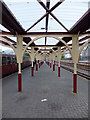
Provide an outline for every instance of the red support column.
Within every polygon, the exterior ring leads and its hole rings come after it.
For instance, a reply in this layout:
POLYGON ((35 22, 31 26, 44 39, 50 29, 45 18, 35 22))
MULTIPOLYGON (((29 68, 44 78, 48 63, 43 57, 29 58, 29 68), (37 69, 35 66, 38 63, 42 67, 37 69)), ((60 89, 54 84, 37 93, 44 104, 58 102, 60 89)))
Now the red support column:
POLYGON ((73 74, 73 93, 77 93, 77 74, 73 74))
POLYGON ((31 69, 32 68, 31 72, 33 73, 31 73, 33 77, 34 75, 34 70, 32 66, 31 69))
POLYGON ((60 67, 58 67, 58 77, 60 77, 60 67))
POLYGON ((51 67, 51 62, 50 64, 50 69, 51 67))
POLYGON ((55 64, 53 64, 53 71, 55 71, 55 64))
POLYGON ((48 62, 48 67, 49 65, 49 60, 48 62))
POLYGON ((36 62, 36 71, 38 71, 38 64, 36 62))
POLYGON ((21 92, 22 90, 22 78, 21 73, 18 73, 18 92, 21 92))
POLYGON ((53 72, 54 70, 54 63, 53 65, 53 72))
POLYGON ((40 62, 39 64, 39 69, 40 67, 40 62))

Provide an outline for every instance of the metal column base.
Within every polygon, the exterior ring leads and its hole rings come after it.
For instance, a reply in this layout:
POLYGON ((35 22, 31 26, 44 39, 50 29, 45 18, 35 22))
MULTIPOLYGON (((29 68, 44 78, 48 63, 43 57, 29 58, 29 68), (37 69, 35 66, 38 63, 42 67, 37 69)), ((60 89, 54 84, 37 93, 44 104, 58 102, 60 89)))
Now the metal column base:
POLYGON ((32 76, 34 76, 34 71, 33 66, 31 72, 32 76))
POLYGON ((53 71, 55 71, 55 64, 53 64, 53 71))
POLYGON ((77 93, 77 74, 73 74, 73 93, 77 93))
POLYGON ((50 64, 50 69, 51 67, 51 62, 50 64))
POLYGON ((58 77, 60 77, 60 67, 58 67, 58 77))
POLYGON ((21 73, 18 73, 18 92, 21 92, 22 90, 22 78, 21 73))

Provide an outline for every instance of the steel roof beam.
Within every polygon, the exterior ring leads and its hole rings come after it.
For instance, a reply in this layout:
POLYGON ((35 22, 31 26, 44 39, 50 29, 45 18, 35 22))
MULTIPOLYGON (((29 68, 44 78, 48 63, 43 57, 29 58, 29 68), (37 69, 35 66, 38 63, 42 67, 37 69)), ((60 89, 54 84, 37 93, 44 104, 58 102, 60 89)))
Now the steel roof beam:
POLYGON ((0 1, 0 6, 2 6, 2 11, 0 11, 2 14, 2 23, 1 24, 9 30, 12 34, 16 34, 16 31, 19 35, 20 34, 25 32, 23 28, 22 28, 20 24, 16 19, 10 10, 7 6, 3 1, 0 1))
MULTIPOLYGON (((21 34, 24 37, 38 36, 38 35, 42 35, 43 36, 43 35, 51 35, 54 36, 55 35, 56 36, 57 35, 57 36, 64 36, 64 38, 66 38, 66 39, 62 39, 66 41, 67 40, 67 37, 70 38, 68 39, 69 42, 72 38, 71 38, 73 35, 77 35, 77 34, 74 34, 69 32, 28 32, 28 33, 21 34), (67 37, 65 37, 66 35, 67 37)), ((11 36, 11 37, 15 37, 17 35, 11 34, 10 32, 0 32, 0 36, 11 36)), ((90 33, 86 32, 85 33, 81 33, 80 36, 90 36, 90 33)))
POLYGON ((4 38, 8 40, 8 41, 14 43, 12 44, 16 44, 17 43, 13 40, 7 37, 2 37, 4 38))
POLYGON ((78 41, 81 42, 90 38, 90 36, 86 36, 82 38, 78 41))
MULTIPOLYGON (((39 3, 48 13, 49 14, 62 26, 65 30, 69 32, 69 31, 57 18, 54 14, 50 12, 50 11, 41 0, 37 0, 39 3), (41 1, 41 2, 40 3, 40 1, 41 1)), ((65 0, 63 0, 63 1, 64 1, 65 0)))
MULTIPOLYGON (((46 16, 46 27, 45 25, 46 32, 48 30, 48 26, 49 14, 46 16)), ((49 10, 50 6, 50 0, 49 1, 47 0, 46 5, 46 6, 49 10)), ((46 9, 46 14, 48 12, 46 9)))
MULTIPOLYGON (((80 36, 85 35, 87 35, 87 37, 90 33, 90 31, 85 31, 89 29, 90 29, 90 21, 89 23, 90 19, 90 7, 81 18, 73 25, 69 31, 70 33, 74 34, 78 34, 78 32, 80 32, 80 36)), ((66 42, 66 39, 68 43, 71 39, 71 37, 63 37, 63 41, 64 39, 66 42)), ((58 42, 57 45, 62 43, 60 42, 58 42)))
POLYGON ((42 48, 47 47, 47 48, 52 47, 59 47, 55 45, 36 45, 33 47, 38 48, 38 47, 42 48))
MULTIPOLYGON (((47 33, 48 30, 48 25, 49 17, 49 13, 46 17, 46 26, 45 27, 47 33)), ((50 0, 47 0, 46 2, 46 6, 49 10, 50 6, 50 0)), ((45 37, 45 44, 46 46, 47 38, 47 37, 45 37)), ((46 9, 46 14, 48 12, 46 9)))
POLYGON ((13 34, 10 32, 8 32, 0 30, 0 36, 15 36, 13 35, 15 34, 11 35, 13 34))
POLYGON ((50 51, 52 49, 40 49, 40 51, 50 51))
POLYGON ((1 40, 0 39, 0 43, 4 45, 9 46, 9 44, 1 40))
MULTIPOLYGON (((1 24, 10 31, 9 35, 10 33, 12 37, 12 33, 14 35, 16 35, 16 31, 18 35, 19 33, 20 35, 26 33, 25 30, 26 29, 23 29, 19 22, 17 20, 8 7, 4 2, 0 0, 0 8, 2 5, 2 9, 0 9, 0 13, 2 13, 2 20, 1 24)), ((27 39, 24 39, 24 42, 27 43, 27 39)), ((31 41, 31 38, 28 38, 28 41, 31 41)), ((1 34, 3 35, 3 30, 1 34)), ((8 35, 8 31, 6 34, 8 35)), ((5 32, 4 31, 4 33, 5 33, 5 32)))
POLYGON ((40 36, 41 35, 42 37, 46 36, 44 37, 49 36, 57 36, 58 37, 63 36, 72 37, 74 35, 69 33, 70 32, 29 32, 24 34, 23 33, 23 37, 29 37, 36 36, 40 36))
MULTIPOLYGON (((6 45, 6 46, 10 46, 8 43, 2 40, 0 40, 0 43, 6 45)), ((14 43, 16 41, 14 41, 10 39, 10 41, 14 42, 13 43, 12 45, 16 48, 15 45, 17 43, 14 43)), ((2 37, 8 40, 10 38, 4 37, 2 37)))
POLYGON ((64 1, 59 0, 49 11, 49 12, 46 13, 34 23, 31 27, 26 30, 26 32, 30 30, 32 28, 38 23, 45 17, 49 14, 63 2, 64 1))
POLYGON ((71 27, 70 32, 71 33, 78 33, 78 32, 82 33, 89 29, 90 29, 90 7, 81 18, 71 27))
POLYGON ((45 44, 46 46, 47 38, 47 37, 45 37, 45 44))

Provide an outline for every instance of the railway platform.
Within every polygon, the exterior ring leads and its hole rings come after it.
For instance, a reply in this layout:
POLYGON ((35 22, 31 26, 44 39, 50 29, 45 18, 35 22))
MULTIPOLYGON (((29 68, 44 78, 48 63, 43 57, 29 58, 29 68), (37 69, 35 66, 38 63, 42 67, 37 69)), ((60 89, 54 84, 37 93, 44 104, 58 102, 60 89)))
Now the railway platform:
POLYGON ((29 67, 25 69, 22 71, 23 75, 22 77, 23 81, 23 91, 21 92, 17 92, 17 77, 18 79, 17 73, 15 73, 7 77, 3 78, 2 83, 2 89, 3 93, 2 98, 3 103, 2 104, 2 114, 3 118, 88 118, 88 80, 82 77, 78 76, 78 93, 76 94, 72 92, 72 81, 73 77, 72 73, 62 68, 61 67, 60 74, 61 74, 59 78, 58 75, 58 69, 57 65, 54 72, 52 68, 50 68, 45 62, 37 72, 34 68, 34 77, 31 76, 31 67, 29 67))
POLYGON ((4 0, 0 0, 0 11, 1 15, 0 34, 0 45, 1 51, 0 51, 2 64, 0 66, 0 76, 2 76, 2 81, 0 81, 0 92, 2 100, 0 100, 0 118, 2 113, 3 118, 64 118, 86 118, 90 117, 90 110, 88 110, 88 99, 88 88, 88 84, 90 81, 90 75, 87 73, 90 72, 90 64, 89 60, 90 56, 89 54, 90 46, 90 21, 90 10, 89 5, 90 7, 90 1, 86 0, 79 2, 73 2, 73 0, 65 0, 56 0, 58 1, 50 0, 37 0, 32 2, 28 1, 20 1, 20 5, 14 2, 4 0), (86 63, 81 63, 81 61, 89 61, 86 63), (13 51, 9 51, 9 47, 13 51), (66 61, 70 59, 70 62, 66 61), (47 62, 43 64, 43 61, 47 62))

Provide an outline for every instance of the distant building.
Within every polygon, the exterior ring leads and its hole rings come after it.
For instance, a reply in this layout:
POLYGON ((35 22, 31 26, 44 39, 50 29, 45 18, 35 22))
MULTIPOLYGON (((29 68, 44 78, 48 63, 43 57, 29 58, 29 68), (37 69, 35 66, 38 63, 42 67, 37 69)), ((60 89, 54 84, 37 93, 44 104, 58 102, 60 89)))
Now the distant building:
POLYGON ((89 48, 90 50, 89 46, 88 46, 84 48, 80 55, 80 60, 83 61, 89 61, 89 55, 90 57, 89 48))
POLYGON ((64 52, 65 59, 66 58, 71 58, 71 55, 69 51, 68 51, 64 52))

